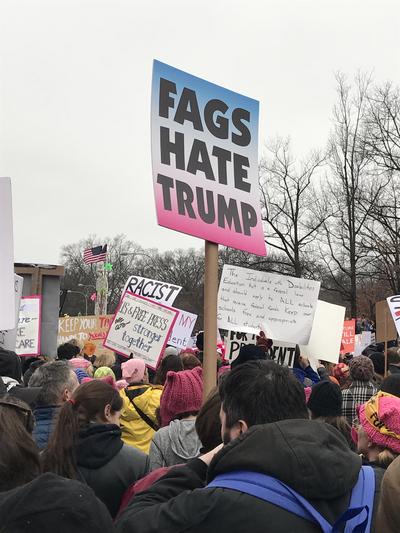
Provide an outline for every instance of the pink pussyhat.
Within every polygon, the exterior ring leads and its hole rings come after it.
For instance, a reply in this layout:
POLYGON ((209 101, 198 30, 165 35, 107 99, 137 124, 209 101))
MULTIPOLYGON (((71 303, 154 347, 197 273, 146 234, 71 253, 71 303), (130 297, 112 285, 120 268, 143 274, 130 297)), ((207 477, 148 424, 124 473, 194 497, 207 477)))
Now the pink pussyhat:
POLYGON ((142 381, 144 377, 145 372, 146 368, 145 363, 142 359, 135 358, 137 359, 131 359, 121 364, 122 373, 122 377, 129 383, 138 383, 142 381))

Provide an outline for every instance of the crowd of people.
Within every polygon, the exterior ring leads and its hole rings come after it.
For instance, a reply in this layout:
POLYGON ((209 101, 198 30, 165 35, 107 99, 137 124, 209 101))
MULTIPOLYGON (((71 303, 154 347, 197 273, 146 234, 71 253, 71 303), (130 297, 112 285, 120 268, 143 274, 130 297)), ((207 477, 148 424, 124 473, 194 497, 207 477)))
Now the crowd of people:
POLYGON ((357 357, 347 354, 337 365, 322 363, 314 368, 297 349, 293 369, 271 361, 270 342, 261 335, 255 345, 243 345, 236 360, 230 366, 220 357, 217 386, 203 402, 203 338, 198 335, 197 349, 179 353, 174 347, 167 347, 156 373, 148 369, 142 359, 121 357, 108 351, 94 356, 74 341, 59 346, 57 360, 19 358, 14 352, 0 350, 0 531, 7 533, 60 531, 145 533, 160 532, 263 532, 372 531, 388 533, 400 530, 400 456, 400 349, 395 346, 384 352, 384 345, 374 344, 357 357))

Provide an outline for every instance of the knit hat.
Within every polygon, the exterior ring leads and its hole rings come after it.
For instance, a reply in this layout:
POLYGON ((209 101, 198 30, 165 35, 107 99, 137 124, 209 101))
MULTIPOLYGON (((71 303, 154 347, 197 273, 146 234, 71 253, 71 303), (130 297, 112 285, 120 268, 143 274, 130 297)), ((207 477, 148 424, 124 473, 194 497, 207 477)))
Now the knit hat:
POLYGON ((362 427, 372 442, 376 445, 387 448, 400 455, 400 398, 380 391, 368 401, 357 408, 358 416, 362 427))
POLYGON ((80 384, 81 384, 83 379, 89 377, 87 373, 83 370, 80 368, 75 368, 74 371, 77 377, 80 384))
POLYGON ((313 386, 311 392, 307 405, 314 417, 327 416, 341 416, 342 412, 342 396, 340 387, 330 381, 321 381, 313 386))
POLYGON ((163 356, 164 358, 170 355, 178 355, 178 349, 172 346, 167 346, 164 352, 163 356))
POLYGON ((106 367, 102 366, 104 367, 99 367, 95 372, 93 377, 97 379, 102 378, 107 376, 111 376, 115 382, 115 375, 112 369, 108 367, 106 367))
POLYGON ((161 426, 167 426, 175 418, 180 414, 190 412, 196 412, 200 410, 202 404, 203 384, 201 367, 195 367, 194 369, 177 372, 171 371, 167 372, 167 377, 161 397, 160 402, 160 408, 161 426))
POLYGON ((383 353, 381 352, 374 352, 369 355, 369 357, 373 364, 375 373, 377 374, 384 375, 385 371, 385 357, 383 353))
POLYGON ((374 367, 372 361, 368 357, 360 355, 355 357, 351 360, 349 365, 350 375, 353 380, 364 381, 366 382, 371 380, 374 374, 374 367))
POLYGON ((92 356, 95 354, 96 348, 96 344, 93 342, 89 341, 85 341, 83 346, 82 353, 83 353, 88 356, 92 356))
POLYGON ((349 374, 349 367, 347 364, 343 363, 339 363, 334 366, 333 370, 333 374, 334 376, 339 382, 345 378, 347 378, 349 374))
POLYGON ((86 370, 91 364, 89 361, 81 357, 77 357, 69 360, 69 364, 75 369, 81 369, 86 370))
POLYGON ((262 359, 266 359, 266 354, 262 347, 256 345, 250 344, 248 345, 243 345, 240 349, 238 357, 231 363, 231 367, 234 368, 244 363, 262 359))
POLYGON ((123 379, 125 379, 130 383, 138 383, 142 381, 144 377, 146 367, 145 362, 141 359, 135 358, 137 359, 131 359, 121 364, 122 374, 123 379))

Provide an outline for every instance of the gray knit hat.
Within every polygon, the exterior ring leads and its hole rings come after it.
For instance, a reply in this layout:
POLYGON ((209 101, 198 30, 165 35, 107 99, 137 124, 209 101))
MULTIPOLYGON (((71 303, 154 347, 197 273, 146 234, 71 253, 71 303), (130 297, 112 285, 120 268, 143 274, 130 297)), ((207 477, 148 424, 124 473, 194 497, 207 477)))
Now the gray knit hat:
POLYGON ((370 381, 374 374, 374 367, 372 361, 368 357, 360 355, 352 358, 349 365, 350 375, 353 380, 364 381, 370 381))

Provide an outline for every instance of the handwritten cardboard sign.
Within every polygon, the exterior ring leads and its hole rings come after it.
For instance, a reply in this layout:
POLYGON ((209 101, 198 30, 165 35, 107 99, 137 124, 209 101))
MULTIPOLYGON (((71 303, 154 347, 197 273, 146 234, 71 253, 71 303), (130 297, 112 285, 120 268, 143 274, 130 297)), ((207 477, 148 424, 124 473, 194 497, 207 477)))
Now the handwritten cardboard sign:
POLYGON ((165 305, 172 306, 172 305, 183 287, 177 285, 138 276, 130 276, 127 281, 123 290, 123 294, 127 291, 165 305))
POLYGON ((119 304, 104 342, 104 346, 128 357, 132 353, 136 357, 142 358, 150 368, 155 369, 167 343, 178 314, 177 310, 154 302, 146 298, 134 294, 128 291, 124 295, 119 304))
POLYGON ((345 355, 343 354, 350 353, 354 353, 355 343, 355 326, 356 320, 352 319, 350 320, 344 321, 342 337, 341 343, 340 354, 345 355))
POLYGON ((16 353, 20 356, 29 356, 40 355, 40 339, 41 317, 41 296, 30 296, 21 298, 16 343, 16 353))
POLYGON ((178 316, 170 336, 168 340, 167 344, 174 346, 177 348, 183 349, 191 347, 191 335, 196 323, 198 316, 192 313, 186 312, 188 311, 178 310, 178 316))
POLYGON ((242 331, 248 333, 258 333, 262 329, 268 338, 300 344, 308 344, 319 294, 320 282, 256 271, 234 266, 224 265, 219 288, 218 301, 218 327, 229 330, 242 331))
POLYGON ((258 131, 259 105, 257 101, 194 76, 158 61, 154 61, 153 73, 151 114, 153 179, 157 216, 159 225, 217 243, 265 256, 265 243, 260 211, 258 173, 258 131))
POLYGON ((7 330, 15 328, 15 302, 14 279, 14 259, 13 236, 12 203, 11 186, 11 182, 10 178, 0 177, 0 330, 7 330))
POLYGON ((0 348, 7 350, 15 351, 16 347, 16 342, 18 322, 20 305, 22 295, 23 283, 23 277, 14 274, 14 284, 15 306, 15 320, 13 329, 0 331, 0 348))
POLYGON ((92 342, 96 347, 94 354, 99 354, 108 351, 103 346, 103 342, 106 337, 113 315, 107 315, 93 316, 79 316, 63 317, 59 318, 57 343, 59 345, 74 339, 78 340, 83 346, 85 342, 92 342))

